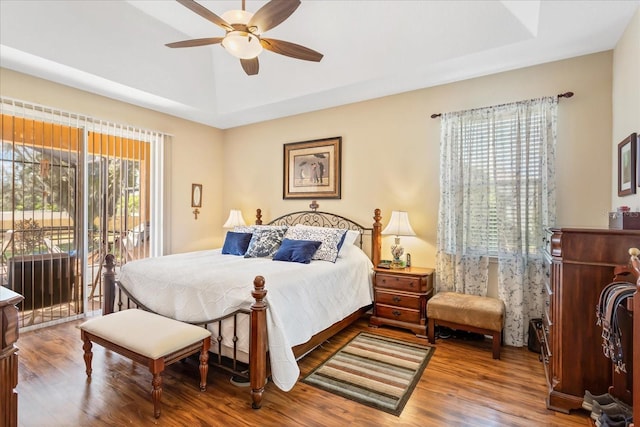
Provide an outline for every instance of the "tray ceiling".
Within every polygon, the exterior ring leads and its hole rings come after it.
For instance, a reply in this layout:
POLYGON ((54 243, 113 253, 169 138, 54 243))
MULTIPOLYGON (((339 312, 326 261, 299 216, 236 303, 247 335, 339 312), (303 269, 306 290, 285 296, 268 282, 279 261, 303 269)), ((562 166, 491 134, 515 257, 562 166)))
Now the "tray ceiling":
MULTIPOLYGON (((260 74, 247 77, 236 58, 230 56, 220 45, 170 50, 165 43, 192 38, 224 36, 224 30, 190 11, 175 1, 163 0, 124 1, 0 0, 0 66, 40 77, 91 92, 223 129, 374 98, 591 53, 613 49, 639 5, 640 1, 425 1, 380 0, 328 1, 305 0, 288 19, 268 32, 268 37, 294 42, 321 52, 325 55, 320 63, 302 61, 265 51, 260 56, 260 74)), ((201 4, 218 15, 241 6, 241 1, 206 1, 201 4)), ((247 0, 246 9, 255 12, 267 2, 247 0)))

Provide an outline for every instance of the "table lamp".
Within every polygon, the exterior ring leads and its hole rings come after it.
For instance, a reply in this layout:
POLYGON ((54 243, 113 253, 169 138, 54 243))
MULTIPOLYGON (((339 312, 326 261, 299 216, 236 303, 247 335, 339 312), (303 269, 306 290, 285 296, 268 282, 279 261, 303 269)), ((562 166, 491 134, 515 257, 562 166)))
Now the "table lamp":
POLYGON ((404 249, 400 244, 400 236, 414 236, 416 235, 409 222, 408 213, 404 211, 392 211, 391 218, 388 224, 382 232, 382 235, 395 235, 395 244, 391 246, 391 251, 393 258, 391 265, 391 268, 403 268, 404 266, 400 258, 404 254, 404 249))
POLYGON ((223 228, 227 228, 231 229, 237 226, 245 226, 246 224, 243 218, 241 211, 239 210, 232 209, 226 222, 224 223, 223 228))

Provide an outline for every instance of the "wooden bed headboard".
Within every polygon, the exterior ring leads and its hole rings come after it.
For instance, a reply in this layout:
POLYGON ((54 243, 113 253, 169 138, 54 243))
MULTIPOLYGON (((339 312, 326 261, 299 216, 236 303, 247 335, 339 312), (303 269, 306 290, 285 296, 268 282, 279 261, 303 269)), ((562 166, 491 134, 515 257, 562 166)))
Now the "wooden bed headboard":
MULTIPOLYGON (((285 214, 270 221, 267 225, 280 225, 293 226, 297 224, 312 226, 343 229, 356 231, 360 233, 360 238, 358 243, 359 247, 369 255, 374 265, 376 265, 380 262, 381 244, 381 213, 380 209, 374 209, 374 222, 372 227, 365 227, 358 223, 352 220, 337 214, 327 212, 317 211, 318 205, 314 202, 310 206, 317 208, 307 211, 299 211, 285 214), (363 236, 370 235, 370 242, 367 242, 363 236)), ((256 209, 256 225, 263 225, 261 209, 256 209)))

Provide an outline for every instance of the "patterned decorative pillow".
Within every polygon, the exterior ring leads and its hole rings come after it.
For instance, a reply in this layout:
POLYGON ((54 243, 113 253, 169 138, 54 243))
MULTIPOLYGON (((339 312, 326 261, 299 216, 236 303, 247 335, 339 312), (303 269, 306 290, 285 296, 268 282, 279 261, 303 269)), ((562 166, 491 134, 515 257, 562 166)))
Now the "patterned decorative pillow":
POLYGON ((285 230, 289 227, 285 225, 246 225, 244 226, 236 226, 233 228, 233 232, 252 233, 256 230, 267 230, 272 229, 279 230, 283 229, 285 230))
POLYGON ((246 233, 253 233, 256 229, 256 228, 260 226, 254 225, 248 225, 244 226, 236 226, 233 228, 233 232, 246 233))
POLYGON ((283 238, 287 230, 287 226, 255 226, 252 237, 247 250, 244 256, 245 258, 268 257, 272 257, 276 252, 280 246, 283 238))
MULTIPOLYGON (((356 244, 356 240, 360 237, 361 233, 357 230, 353 230, 345 229, 346 231, 342 236, 341 240, 338 244, 338 250, 340 251, 344 244, 351 245, 356 244)), ((324 227, 308 225, 304 224, 296 224, 295 227, 305 228, 310 229, 318 229, 323 230, 329 227, 324 227)))
POLYGON ((311 259, 316 260, 322 260, 331 262, 335 262, 337 258, 339 250, 339 246, 346 232, 344 229, 337 229, 326 227, 300 226, 290 227, 285 234, 285 238, 293 240, 301 240, 318 241, 323 242, 311 259))

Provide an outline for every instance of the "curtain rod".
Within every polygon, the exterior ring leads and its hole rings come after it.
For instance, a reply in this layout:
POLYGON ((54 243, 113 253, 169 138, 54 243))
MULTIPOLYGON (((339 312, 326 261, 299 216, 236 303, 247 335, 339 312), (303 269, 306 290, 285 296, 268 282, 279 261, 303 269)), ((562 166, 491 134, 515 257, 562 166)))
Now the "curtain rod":
MULTIPOLYGON (((569 98, 573 97, 574 93, 575 92, 567 91, 569 92, 562 93, 557 95, 558 98, 569 98)), ((431 115, 431 118, 434 119, 440 117, 441 117, 442 113, 435 113, 431 115)), ((502 106, 508 104, 502 104, 494 106, 497 107, 502 106)))

